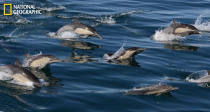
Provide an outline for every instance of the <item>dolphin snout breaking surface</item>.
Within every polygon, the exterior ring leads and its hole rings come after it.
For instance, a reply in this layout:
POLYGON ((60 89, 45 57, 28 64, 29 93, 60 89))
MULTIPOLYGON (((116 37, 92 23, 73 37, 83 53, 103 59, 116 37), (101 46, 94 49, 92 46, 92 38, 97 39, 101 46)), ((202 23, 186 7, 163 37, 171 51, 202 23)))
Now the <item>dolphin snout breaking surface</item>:
POLYGON ((54 63, 60 62, 62 61, 55 56, 51 55, 40 54, 34 55, 26 54, 26 57, 23 63, 23 67, 27 67, 32 68, 42 69, 48 65, 54 63))

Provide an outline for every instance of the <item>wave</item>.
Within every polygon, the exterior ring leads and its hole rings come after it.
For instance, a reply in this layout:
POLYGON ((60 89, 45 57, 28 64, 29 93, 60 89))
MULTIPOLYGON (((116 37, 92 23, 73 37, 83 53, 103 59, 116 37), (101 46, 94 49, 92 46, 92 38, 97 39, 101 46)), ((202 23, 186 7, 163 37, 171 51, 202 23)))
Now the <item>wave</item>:
POLYGON ((99 22, 99 24, 115 24, 117 23, 117 19, 121 18, 122 17, 128 16, 134 14, 141 13, 144 11, 130 11, 126 12, 123 12, 115 14, 106 15, 102 15, 98 16, 88 14, 78 13, 71 12, 71 14, 69 14, 57 15, 58 18, 67 19, 85 19, 92 20, 96 22, 99 22))
POLYGON ((6 16, 0 15, 0 24, 26 24, 33 23, 31 21, 19 15, 6 16))
POLYGON ((38 6, 40 7, 36 7, 36 8, 41 10, 45 12, 51 12, 55 11, 64 10, 67 8, 61 5, 59 5, 49 2, 48 3, 44 3, 43 5, 43 3, 38 6))
POLYGON ((67 8, 63 6, 59 6, 57 7, 50 7, 40 8, 40 10, 50 12, 54 11, 63 10, 67 8))

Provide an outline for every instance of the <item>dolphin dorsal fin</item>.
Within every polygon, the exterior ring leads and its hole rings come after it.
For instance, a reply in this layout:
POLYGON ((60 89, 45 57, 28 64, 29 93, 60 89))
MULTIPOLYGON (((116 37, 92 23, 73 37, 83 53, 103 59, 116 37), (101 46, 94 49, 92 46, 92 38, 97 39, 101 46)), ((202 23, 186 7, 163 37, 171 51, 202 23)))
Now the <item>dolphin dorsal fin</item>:
POLYGON ((72 23, 79 23, 81 22, 77 19, 74 19, 74 22, 72 23))
POLYGON ((208 75, 210 75, 210 71, 208 69, 207 71, 208 75))
POLYGON ((21 67, 21 63, 19 59, 16 59, 15 65, 19 66, 20 67, 21 67))
POLYGON ((28 54, 25 54, 26 59, 27 58, 30 58, 31 56, 31 55, 27 53, 28 54))
POLYGON ((177 23, 175 19, 171 20, 174 22, 171 23, 176 24, 177 23))

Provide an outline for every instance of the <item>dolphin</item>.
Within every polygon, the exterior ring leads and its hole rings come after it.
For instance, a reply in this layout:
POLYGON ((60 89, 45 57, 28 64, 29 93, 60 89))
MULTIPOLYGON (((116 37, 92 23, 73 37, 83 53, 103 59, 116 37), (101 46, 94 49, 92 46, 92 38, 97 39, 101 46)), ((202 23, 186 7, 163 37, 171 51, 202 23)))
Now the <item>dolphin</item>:
POLYGON ((183 24, 175 21, 175 19, 174 19, 171 25, 163 30, 164 33, 178 35, 178 36, 182 36, 182 37, 194 34, 201 34, 201 30, 200 32, 195 26, 188 24, 183 24))
POLYGON ((28 70, 29 69, 23 68, 20 64, 18 59, 15 64, 8 65, 4 65, 0 66, 0 80, 3 81, 7 81, 5 82, 10 83, 23 86, 32 87, 32 88, 37 87, 41 87, 41 83, 38 78, 34 76, 35 75, 28 70))
POLYGON ((95 28, 92 27, 86 24, 80 22, 79 20, 75 19, 73 23, 69 24, 64 26, 59 29, 58 30, 55 34, 55 37, 59 37, 57 38, 68 40, 68 39, 70 40, 74 38, 77 38, 77 34, 78 35, 82 38, 88 38, 89 36, 96 37, 100 39, 103 39, 98 33, 95 28))
POLYGON ((23 67, 34 68, 38 69, 42 69, 48 65, 53 63, 60 62, 62 61, 60 60, 55 56, 51 55, 48 55, 40 54, 34 55, 27 54, 25 55, 26 57, 22 65, 23 67))
POLYGON ((124 49, 123 45, 120 49, 113 54, 112 53, 108 53, 104 54, 103 58, 107 60, 123 60, 130 59, 134 58, 134 56, 144 51, 145 50, 147 50, 145 48, 133 47, 128 48, 124 49))
POLYGON ((163 94, 168 93, 170 92, 178 89, 179 88, 168 85, 164 85, 156 84, 158 85, 153 85, 146 87, 137 87, 133 89, 126 91, 125 90, 125 94, 130 95, 158 95, 156 96, 163 94))

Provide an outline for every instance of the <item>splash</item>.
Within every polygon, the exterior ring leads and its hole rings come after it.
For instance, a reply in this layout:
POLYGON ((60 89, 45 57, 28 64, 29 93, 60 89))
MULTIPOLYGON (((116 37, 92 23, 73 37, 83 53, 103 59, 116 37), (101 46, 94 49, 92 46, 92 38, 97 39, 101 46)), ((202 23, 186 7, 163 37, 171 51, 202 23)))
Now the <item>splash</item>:
POLYGON ((194 24, 194 26, 200 30, 205 31, 210 31, 210 21, 206 20, 205 21, 204 15, 200 15, 196 20, 194 24))
POLYGON ((183 37, 171 34, 164 33, 163 30, 158 30, 154 32, 156 33, 152 36, 153 40, 160 41, 176 41, 185 39, 185 37, 183 37))
POLYGON ((142 13, 142 11, 130 11, 126 12, 123 12, 116 14, 102 16, 95 20, 97 21, 104 24, 116 24, 116 19, 124 16, 128 16, 133 14, 142 13))
POLYGON ((105 54, 103 58, 107 60, 112 60, 117 58, 122 55, 125 51, 124 46, 124 42, 120 49, 116 51, 113 55, 109 56, 107 55, 109 54, 105 54))
POLYGON ((141 12, 143 11, 129 11, 127 12, 122 12, 114 14, 103 15, 99 15, 99 16, 87 14, 75 12, 71 12, 70 14, 58 15, 57 16, 58 18, 67 19, 76 19, 74 18, 81 19, 85 19, 92 20, 99 23, 96 25, 100 24, 115 24, 117 23, 117 19, 122 17, 129 16, 133 14, 143 13, 141 12))
POLYGON ((41 8, 43 7, 39 7, 37 8, 43 11, 50 12, 56 11, 63 10, 67 9, 66 8, 66 7, 59 5, 56 7, 47 7, 41 8))
POLYGON ((105 24, 115 24, 116 22, 116 21, 112 15, 110 16, 100 17, 97 19, 95 20, 98 22, 105 24))
POLYGON ((128 16, 133 14, 137 14, 142 13, 144 12, 140 10, 132 10, 134 11, 123 12, 118 15, 121 16, 128 16))
POLYGON ((50 32, 46 34, 50 37, 61 39, 66 40, 78 39, 79 37, 79 35, 73 32, 69 31, 66 31, 57 33, 53 32, 50 32))
POLYGON ((13 37, 14 33, 18 30, 20 29, 18 27, 12 31, 8 36, 9 37, 13 37))

